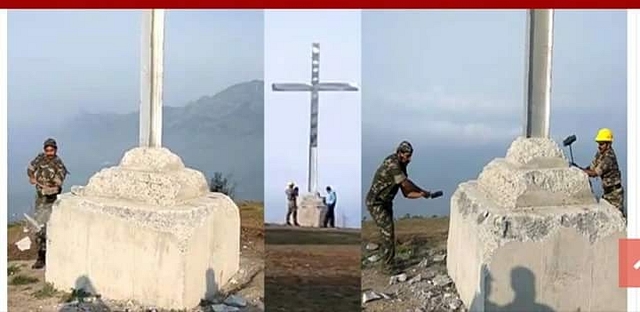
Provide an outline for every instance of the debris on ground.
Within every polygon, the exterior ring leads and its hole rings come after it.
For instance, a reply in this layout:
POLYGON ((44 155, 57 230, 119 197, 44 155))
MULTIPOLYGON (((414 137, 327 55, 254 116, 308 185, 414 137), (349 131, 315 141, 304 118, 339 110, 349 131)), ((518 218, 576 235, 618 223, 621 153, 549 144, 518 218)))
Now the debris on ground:
MULTIPOLYGON (((388 276, 388 285, 379 284, 378 288, 366 290, 362 294, 362 302, 363 308, 376 301, 382 301, 386 309, 398 303, 403 303, 402 307, 411 306, 410 312, 438 312, 442 311, 459 312, 467 311, 458 294, 452 279, 448 276, 446 268, 446 253, 441 250, 431 250, 424 254, 422 259, 414 259, 413 264, 405 266, 399 274, 388 276)), ((405 257, 396 257, 401 260, 411 258, 415 251, 404 251, 405 257)), ((364 249, 369 250, 372 243, 368 243, 364 249)), ((363 258, 368 259, 373 256, 363 254, 363 258)), ((371 268, 368 272, 375 272, 371 268)), ((383 275, 376 271, 376 274, 383 275)))

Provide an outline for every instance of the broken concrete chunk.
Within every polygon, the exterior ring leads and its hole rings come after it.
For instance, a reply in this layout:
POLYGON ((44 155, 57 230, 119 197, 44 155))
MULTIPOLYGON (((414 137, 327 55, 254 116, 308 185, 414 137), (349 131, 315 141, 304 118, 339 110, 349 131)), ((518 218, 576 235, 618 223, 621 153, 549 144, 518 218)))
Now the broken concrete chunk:
POLYGON ((450 285, 453 282, 451 278, 447 275, 439 275, 435 277, 434 277, 432 281, 437 286, 442 286, 442 287, 450 285))
POLYGON ((373 255, 367 258, 368 261, 372 263, 377 262, 380 258, 380 256, 376 254, 377 255, 373 255))
POLYGON ((237 307, 230 306, 223 304, 215 304, 210 306, 213 312, 236 312, 241 310, 237 307))
POLYGON ((379 247, 379 245, 375 243, 369 243, 365 246, 366 250, 371 251, 377 250, 379 247))
POLYGON ((362 304, 377 300, 382 299, 382 296, 375 292, 371 290, 368 290, 362 293, 362 304))
POLYGON ((244 307, 247 305, 247 301, 243 298, 239 296, 235 295, 230 295, 230 296, 226 298, 223 302, 225 304, 230 306, 239 307, 244 307))
POLYGON ((402 274, 395 275, 390 277, 389 285, 391 285, 395 284, 399 282, 405 282, 407 279, 407 275, 404 273, 400 273, 402 274))
POLYGON ((31 247, 31 241, 29 237, 27 236, 20 240, 15 243, 16 247, 21 251, 29 250, 31 247))

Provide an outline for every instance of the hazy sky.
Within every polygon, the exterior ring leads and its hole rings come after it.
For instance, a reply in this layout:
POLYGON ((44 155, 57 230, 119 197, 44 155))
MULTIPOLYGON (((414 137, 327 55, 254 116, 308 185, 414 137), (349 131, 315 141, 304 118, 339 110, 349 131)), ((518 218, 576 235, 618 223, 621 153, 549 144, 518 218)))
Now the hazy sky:
MULTIPOLYGON (((138 109, 139 91, 139 61, 141 45, 141 12, 136 10, 76 10, 72 11, 10 10, 8 17, 8 59, 9 125, 28 125, 35 121, 46 119, 50 122, 60 121, 81 111, 92 112, 129 112, 138 109), (55 112, 55 118, 51 118, 51 113, 43 113, 44 109, 55 112)), ((235 83, 261 78, 263 67, 261 60, 254 57, 256 49, 262 49, 263 10, 168 10, 166 14, 165 45, 165 105, 181 106, 204 95, 212 95, 235 83)))
MULTIPOLYGON (((314 41, 320 43, 320 81, 333 81, 361 83, 361 16, 359 10, 347 11, 315 10, 304 11, 296 10, 265 10, 265 17, 265 183, 265 221, 283 223, 286 215, 286 201, 284 190, 288 181, 295 181, 303 191, 307 189, 307 177, 309 133, 310 93, 271 92, 271 84, 275 82, 311 82, 311 46, 314 41)), ((360 131, 361 99, 360 92, 320 93, 319 101, 318 176, 319 189, 324 193, 324 187, 329 184, 336 190, 338 201, 336 209, 337 225, 341 225, 342 214, 346 214, 348 226, 359 226, 361 201, 360 173, 361 167, 361 135, 360 131)))
MULTIPOLYGON (((368 191, 373 173, 383 157, 391 153, 402 139, 409 139, 416 151, 408 173, 418 184, 430 189, 444 189, 446 197, 435 200, 408 200, 399 195, 395 201, 396 214, 448 214, 450 196, 459 183, 476 178, 484 165, 494 158, 504 156, 511 141, 521 133, 524 114, 524 73, 526 10, 511 11, 363 11, 363 80, 362 110, 363 126, 363 194, 368 191)), ((558 11, 555 16, 555 46, 553 62, 551 128, 552 136, 558 140, 575 133, 579 141, 573 145, 577 163, 584 165, 589 163, 596 149, 593 139, 599 127, 610 127, 616 137, 614 144, 622 167, 626 171, 626 11, 558 11)))

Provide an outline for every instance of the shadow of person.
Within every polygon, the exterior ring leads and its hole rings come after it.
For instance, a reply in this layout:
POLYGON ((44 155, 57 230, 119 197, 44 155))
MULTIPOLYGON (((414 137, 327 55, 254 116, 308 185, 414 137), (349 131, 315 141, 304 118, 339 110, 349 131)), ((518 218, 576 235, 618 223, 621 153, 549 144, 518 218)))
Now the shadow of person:
POLYGON ((210 302, 214 302, 218 293, 219 287, 215 279, 215 274, 213 270, 214 269, 208 268, 205 274, 206 284, 206 291, 204 295, 204 300, 210 302))
POLYGON ((540 303, 536 303, 535 277, 532 271, 524 267, 519 266, 511 270, 511 286, 515 294, 514 300, 503 308, 502 311, 517 312, 553 312, 555 311, 548 306, 540 303))
POLYGON ((101 297, 97 292, 89 277, 84 275, 77 278, 71 296, 67 299, 67 303, 63 305, 59 312, 73 312, 80 311, 103 312, 111 312, 111 309, 102 301, 101 297))

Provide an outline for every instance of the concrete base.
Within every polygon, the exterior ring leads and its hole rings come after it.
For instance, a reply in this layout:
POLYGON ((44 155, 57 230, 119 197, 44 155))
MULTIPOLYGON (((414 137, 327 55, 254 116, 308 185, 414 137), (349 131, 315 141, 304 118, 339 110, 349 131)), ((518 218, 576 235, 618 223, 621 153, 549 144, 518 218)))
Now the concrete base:
POLYGON ((449 228, 447 268, 465 305, 472 311, 591 311, 626 311, 626 289, 618 287, 617 265, 618 239, 626 237, 625 223, 620 212, 605 201, 597 202, 590 192, 587 176, 578 169, 569 167, 560 149, 551 140, 518 138, 512 145, 505 159, 497 159, 485 167, 478 180, 462 183, 452 197, 449 228))
POLYGON ((327 209, 325 203, 324 205, 323 199, 315 194, 305 194, 300 196, 298 200, 298 221, 301 226, 308 227, 320 227, 327 209))
POLYGON ((197 306, 201 299, 215 294, 239 269, 240 235, 240 218, 237 206, 226 195, 208 192, 206 179, 201 173, 184 167, 180 159, 166 149, 148 149, 138 148, 127 152, 120 166, 102 170, 91 178, 86 188, 74 187, 71 193, 63 194, 54 206, 48 228, 46 280, 59 289, 86 287, 87 281, 96 292, 109 299, 122 300, 134 300, 142 304, 168 309, 185 309, 197 306))

